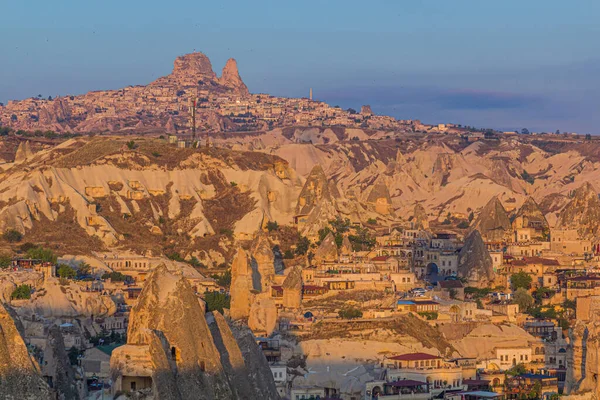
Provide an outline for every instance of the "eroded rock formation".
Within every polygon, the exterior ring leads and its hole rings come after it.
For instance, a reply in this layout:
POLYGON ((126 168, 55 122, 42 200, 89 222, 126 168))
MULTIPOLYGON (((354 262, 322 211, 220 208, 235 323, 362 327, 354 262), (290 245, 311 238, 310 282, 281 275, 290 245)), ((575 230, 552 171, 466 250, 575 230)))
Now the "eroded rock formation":
POLYGON ((233 320, 248 318, 254 290, 252 275, 252 271, 247 253, 242 248, 238 248, 236 255, 234 257, 231 268, 232 279, 230 289, 231 300, 230 305, 230 315, 233 320))
POLYGON ((557 225, 558 227, 576 229, 582 238, 597 238, 600 226, 600 200, 591 183, 587 182, 575 190, 571 199, 559 214, 557 225))
POLYGON ((239 74, 236 59, 230 58, 226 63, 222 71, 222 74, 219 81, 222 85, 234 89, 240 96, 247 96, 249 93, 247 87, 242 80, 239 74))
MULTIPOLYGON (((116 390, 138 391, 151 388, 153 398, 180 400, 186 399, 211 400, 248 399, 277 399, 273 394, 274 384, 269 370, 256 369, 250 374, 234 371, 224 364, 225 350, 229 361, 241 367, 239 359, 240 345, 231 340, 232 334, 223 321, 211 331, 197 296, 185 278, 171 273, 163 266, 159 266, 150 275, 135 306, 131 311, 127 345, 117 348, 111 357, 111 371, 116 390), (265 375, 257 382, 251 381, 253 375, 265 375), (219 341, 213 337, 213 333, 219 333, 219 341), (253 388, 252 392, 244 392, 247 387, 253 388), (272 380, 265 379, 268 374, 272 380)), ((263 357, 255 346, 250 357, 258 358, 263 357)))
POLYGON ((464 244, 459 253, 458 277, 467 279, 469 286, 482 287, 487 287, 490 282, 494 279, 493 263, 485 244, 478 230, 474 230, 467 235, 464 244))
POLYGON ((503 241, 510 232, 511 228, 511 223, 508 215, 498 197, 493 197, 481 211, 474 223, 472 229, 477 230, 485 241, 503 241))
POLYGON ((31 359, 24 341, 12 318, 5 308, 1 303, 0 305, 0 398, 8 400, 49 400, 55 398, 49 387, 43 379, 40 373, 39 366, 31 359))

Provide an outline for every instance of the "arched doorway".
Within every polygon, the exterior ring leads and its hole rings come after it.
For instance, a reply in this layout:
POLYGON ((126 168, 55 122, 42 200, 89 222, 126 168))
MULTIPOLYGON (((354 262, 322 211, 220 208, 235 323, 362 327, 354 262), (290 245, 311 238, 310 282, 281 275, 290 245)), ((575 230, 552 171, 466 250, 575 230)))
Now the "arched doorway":
POLYGON ((438 267, 436 263, 429 263, 426 268, 426 276, 428 280, 432 283, 437 283, 438 279, 439 268, 438 267))
POLYGON ((375 386, 372 390, 372 399, 378 399, 380 394, 381 394, 381 388, 379 386, 375 386))

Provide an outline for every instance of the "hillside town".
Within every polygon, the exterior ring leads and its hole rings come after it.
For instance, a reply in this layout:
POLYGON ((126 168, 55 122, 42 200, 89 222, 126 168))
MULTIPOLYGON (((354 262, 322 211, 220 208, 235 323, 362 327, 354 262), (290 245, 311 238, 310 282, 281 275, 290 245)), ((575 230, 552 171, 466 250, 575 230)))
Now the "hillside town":
POLYGON ((35 97, 0 105, 0 397, 8 399, 203 399, 374 400, 595 399, 600 392, 598 346, 600 315, 600 143, 590 137, 560 133, 542 135, 476 129, 455 124, 430 124, 375 115, 369 106, 345 110, 311 98, 288 98, 249 93, 232 58, 218 78, 205 54, 194 53, 176 58, 172 73, 147 85, 54 98, 35 97))

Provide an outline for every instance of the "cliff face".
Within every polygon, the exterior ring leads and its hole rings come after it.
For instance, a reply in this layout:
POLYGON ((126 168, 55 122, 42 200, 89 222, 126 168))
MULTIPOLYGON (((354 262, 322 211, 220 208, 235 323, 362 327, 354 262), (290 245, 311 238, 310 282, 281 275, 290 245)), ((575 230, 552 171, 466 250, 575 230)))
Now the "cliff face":
MULTIPOLYGON (((219 350, 197 297, 186 279, 168 272, 165 266, 159 266, 148 279, 136 305, 131 312, 127 344, 115 350, 111 358, 111 368, 115 383, 123 382, 123 377, 131 376, 133 371, 138 375, 150 376, 152 380, 152 391, 156 398, 171 400, 196 399, 201 400, 257 399, 261 398, 254 394, 247 397, 247 393, 242 393, 244 387, 255 385, 246 376, 240 375, 233 376, 223 364, 219 350)), ((222 323, 219 331, 221 335, 221 341, 228 344, 228 352, 233 354, 240 350, 237 344, 228 339, 229 334, 222 323)), ((269 394, 271 387, 255 386, 256 393, 269 394)), ((254 371, 258 374, 265 373, 270 375, 270 371, 254 371)))
POLYGON ((40 374, 39 367, 32 360, 28 352, 25 344, 13 320, 3 305, 0 306, 0 398, 8 400, 24 400, 53 399, 54 397, 50 389, 40 374))
POLYGON ((599 235, 600 221, 600 200, 591 183, 587 182, 574 191, 572 198, 560 213, 558 217, 557 227, 576 229, 582 238, 595 238, 599 235))

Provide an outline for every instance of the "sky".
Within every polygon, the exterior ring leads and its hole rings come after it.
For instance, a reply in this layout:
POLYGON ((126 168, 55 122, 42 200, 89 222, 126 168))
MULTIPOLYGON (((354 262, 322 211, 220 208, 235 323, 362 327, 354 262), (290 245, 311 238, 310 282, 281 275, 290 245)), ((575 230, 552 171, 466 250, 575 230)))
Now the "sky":
POLYGON ((170 72, 176 56, 200 50, 209 56, 218 74, 228 58, 236 58, 241 75, 251 92, 293 97, 307 96, 312 86, 315 99, 346 108, 370 104, 375 113, 390 115, 400 119, 419 119, 426 123, 452 123, 505 130, 560 131, 600 134, 600 1, 596 0, 393 0, 213 1, 103 0, 18 1, 0 0, 0 102, 34 96, 80 94, 91 90, 114 89, 133 84, 145 84, 170 72))

